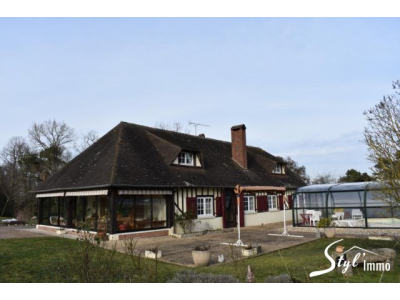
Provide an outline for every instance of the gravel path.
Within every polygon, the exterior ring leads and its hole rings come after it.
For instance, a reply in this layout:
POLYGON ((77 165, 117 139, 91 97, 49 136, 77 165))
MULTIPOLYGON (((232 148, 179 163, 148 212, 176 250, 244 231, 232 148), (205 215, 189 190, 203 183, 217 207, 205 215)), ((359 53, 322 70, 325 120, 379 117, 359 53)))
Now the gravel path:
POLYGON ((0 226, 0 239, 4 239, 23 238, 43 237, 48 236, 48 235, 38 230, 37 230, 35 226, 28 226, 14 225, 12 226, 0 226))

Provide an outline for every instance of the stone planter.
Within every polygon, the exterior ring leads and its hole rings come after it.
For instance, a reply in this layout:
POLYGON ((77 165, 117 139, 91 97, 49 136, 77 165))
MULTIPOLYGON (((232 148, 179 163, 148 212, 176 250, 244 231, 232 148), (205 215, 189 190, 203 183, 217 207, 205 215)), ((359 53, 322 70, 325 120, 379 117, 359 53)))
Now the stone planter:
POLYGON ((250 249, 248 249, 242 248, 242 256, 244 257, 248 257, 253 256, 258 254, 258 247, 254 247, 250 249))
POLYGON ((204 266, 208 266, 211 258, 211 252, 210 250, 200 251, 193 250, 192 253, 193 260, 196 267, 204 266))
POLYGON ((156 259, 156 258, 158 259, 162 257, 162 251, 160 250, 158 250, 156 254, 154 251, 150 250, 145 250, 145 257, 147 258, 156 259))
POLYGON ((326 227, 325 229, 324 227, 324 232, 327 238, 334 238, 336 234, 336 229, 333 227, 326 227))
POLYGON ((56 234, 60 235, 65 234, 66 234, 66 230, 64 229, 57 229, 56 232, 56 234))

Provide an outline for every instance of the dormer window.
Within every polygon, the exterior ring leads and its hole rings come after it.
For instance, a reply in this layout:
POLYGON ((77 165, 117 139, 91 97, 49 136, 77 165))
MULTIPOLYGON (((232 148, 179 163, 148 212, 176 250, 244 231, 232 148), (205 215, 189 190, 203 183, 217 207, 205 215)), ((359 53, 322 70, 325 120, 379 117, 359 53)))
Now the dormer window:
POLYGON ((178 159, 179 165, 195 166, 194 165, 194 154, 189 152, 181 152, 179 155, 178 159))
POLYGON ((172 165, 186 166, 189 167, 202 167, 202 163, 200 153, 191 151, 183 150, 178 155, 173 162, 172 165))
POLYGON ((285 166, 282 164, 277 163, 273 171, 274 174, 285 174, 285 166))

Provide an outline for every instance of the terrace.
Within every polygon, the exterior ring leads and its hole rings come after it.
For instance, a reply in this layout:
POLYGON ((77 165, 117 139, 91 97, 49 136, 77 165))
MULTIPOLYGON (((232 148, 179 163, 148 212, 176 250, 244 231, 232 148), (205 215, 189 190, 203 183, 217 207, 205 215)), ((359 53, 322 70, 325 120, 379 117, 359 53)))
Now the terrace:
POLYGON ((362 228, 400 228, 400 210, 398 206, 389 199, 385 199, 380 191, 380 185, 375 182, 363 182, 361 183, 329 184, 313 185, 304 187, 297 189, 294 199, 293 208, 293 226, 316 226, 321 218, 328 218, 332 219, 332 224, 339 227, 362 228))

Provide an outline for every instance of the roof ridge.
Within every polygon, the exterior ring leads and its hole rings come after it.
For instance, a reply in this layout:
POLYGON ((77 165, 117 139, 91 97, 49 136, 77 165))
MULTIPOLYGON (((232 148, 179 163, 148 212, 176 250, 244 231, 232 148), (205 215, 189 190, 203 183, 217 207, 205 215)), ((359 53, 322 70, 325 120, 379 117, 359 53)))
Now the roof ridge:
POLYGON ((118 134, 118 139, 116 143, 115 149, 115 153, 113 167, 110 176, 110 183, 111 185, 114 183, 115 175, 116 177, 117 162, 120 150, 120 146, 122 138, 121 137, 122 132, 124 125, 125 122, 120 122, 119 124, 120 126, 118 134))
POLYGON ((176 131, 172 130, 164 129, 153 127, 127 122, 123 121, 120 123, 125 123, 129 125, 132 125, 144 128, 146 130, 150 129, 151 130, 163 131, 186 136, 193 138, 201 139, 202 140, 206 139, 208 140, 212 140, 220 142, 232 144, 230 143, 232 142, 220 140, 212 138, 206 137, 201 137, 194 135, 186 133, 176 131))
MULTIPOLYGON (((164 129, 153 127, 128 122, 124 121, 119 122, 124 124, 131 125, 144 128, 144 130, 148 131, 148 129, 153 130, 164 131, 176 134, 184 135, 193 138, 195 138, 203 140, 208 140, 215 141, 228 144, 232 144, 232 142, 230 141, 226 141, 213 138, 205 137, 200 137, 195 135, 179 132, 171 130, 164 129)), ((273 155, 260 147, 248 145, 246 145, 246 147, 251 148, 260 149, 265 152, 271 155, 273 155)), ((157 135, 159 138, 164 139, 162 138, 157 135)))

